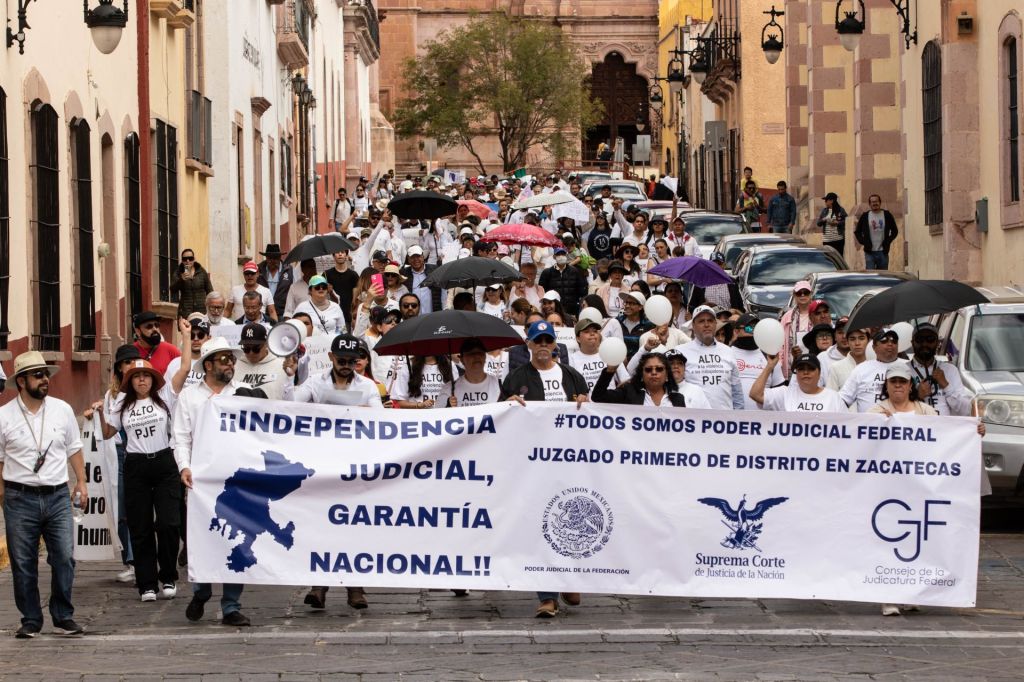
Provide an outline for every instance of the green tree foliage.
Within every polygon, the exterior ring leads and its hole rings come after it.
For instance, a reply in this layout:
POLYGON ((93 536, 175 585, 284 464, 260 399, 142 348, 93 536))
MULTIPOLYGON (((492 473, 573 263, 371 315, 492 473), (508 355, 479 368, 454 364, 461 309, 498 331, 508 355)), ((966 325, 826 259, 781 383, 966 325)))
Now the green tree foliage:
POLYGON ((449 29, 425 45, 422 56, 407 61, 405 70, 406 90, 413 95, 398 106, 395 117, 396 131, 403 136, 422 135, 435 138, 441 147, 463 146, 475 157, 482 173, 486 165, 474 145, 474 140, 485 135, 495 135, 500 145, 501 161, 506 172, 526 165, 527 150, 538 144, 557 158, 570 148, 568 140, 595 123, 600 106, 591 100, 587 79, 590 71, 558 27, 534 20, 517 20, 501 13, 474 18, 465 25, 449 29))

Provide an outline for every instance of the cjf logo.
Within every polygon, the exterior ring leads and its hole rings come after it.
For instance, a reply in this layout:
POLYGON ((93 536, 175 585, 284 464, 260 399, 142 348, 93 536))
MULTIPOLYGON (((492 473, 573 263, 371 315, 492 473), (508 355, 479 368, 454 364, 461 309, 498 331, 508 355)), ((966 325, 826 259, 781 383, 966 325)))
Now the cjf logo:
POLYGON ((946 521, 934 520, 935 511, 932 507, 952 505, 950 500, 924 500, 923 511, 916 511, 907 503, 898 499, 890 498, 878 504, 874 510, 871 519, 873 532, 881 539, 896 545, 893 550, 895 557, 904 562, 912 562, 920 555, 923 543, 928 541, 930 526, 947 526, 946 521), (900 554, 900 543, 904 543, 904 547, 913 545, 913 555, 900 554))
POLYGON ((545 505, 542 521, 542 533, 544 538, 557 553, 572 558, 588 558, 600 551, 608 542, 614 526, 614 516, 606 499, 595 491, 581 487, 565 489, 555 496, 545 505))
POLYGON ((787 497, 766 498, 747 509, 745 495, 734 510, 726 500, 719 498, 699 498, 698 502, 718 509, 724 517, 723 524, 729 529, 729 533, 720 544, 725 548, 742 550, 751 549, 761 552, 761 548, 757 544, 763 525, 762 519, 767 510, 788 501, 787 497))

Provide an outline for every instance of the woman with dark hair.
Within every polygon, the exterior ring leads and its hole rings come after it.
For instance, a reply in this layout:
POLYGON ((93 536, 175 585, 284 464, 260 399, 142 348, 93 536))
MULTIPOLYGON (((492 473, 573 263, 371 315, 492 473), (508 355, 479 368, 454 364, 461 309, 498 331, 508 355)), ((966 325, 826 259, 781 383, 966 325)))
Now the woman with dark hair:
POLYGON ((670 370, 668 361, 663 353, 647 353, 642 356, 636 371, 629 382, 615 389, 609 389, 610 382, 618 368, 617 366, 606 367, 595 384, 591 397, 594 402, 637 405, 685 407, 685 399, 678 391, 678 386, 670 370))
POLYGON ((179 540, 181 488, 177 465, 173 455, 174 442, 169 409, 159 394, 165 378, 145 360, 134 360, 124 374, 119 402, 105 418, 111 427, 125 433, 125 502, 136 573, 136 582, 141 602, 156 601, 158 588, 163 599, 176 597, 177 564, 179 540))
POLYGON ((636 260, 639 251, 638 247, 630 243, 625 243, 619 249, 616 256, 625 268, 627 272, 622 281, 628 286, 642 277, 641 269, 636 260))
POLYGON ((848 215, 844 208, 839 204, 838 195, 833 192, 829 192, 823 198, 825 205, 819 214, 817 225, 823 231, 823 245, 832 247, 842 256, 844 255, 845 243, 845 226, 848 215))
POLYGON ((179 293, 179 300, 177 312, 178 318, 186 318, 193 312, 206 313, 206 296, 214 290, 210 275, 196 259, 193 249, 184 249, 181 253, 181 261, 176 270, 174 278, 170 285, 170 291, 179 293))
POLYGON ((391 391, 391 398, 397 406, 404 409, 432 409, 443 385, 452 383, 453 369, 449 358, 443 354, 438 356, 412 357, 408 365, 403 365, 400 369, 391 391))
POLYGON ((644 294, 645 298, 650 298, 651 294, 651 289, 649 285, 642 280, 638 280, 631 285, 631 291, 638 291, 644 294))
POLYGON ((134 561, 125 505, 124 467, 126 454, 122 435, 104 419, 104 414, 110 414, 115 408, 124 378, 124 372, 137 360, 142 359, 138 348, 132 344, 126 344, 117 348, 112 369, 111 382, 101 401, 94 402, 91 407, 84 411, 83 416, 87 421, 91 420, 94 412, 99 414, 103 431, 103 438, 109 440, 113 437, 118 458, 118 537, 122 545, 121 556, 124 569, 115 577, 118 582, 131 582, 135 581, 134 561))

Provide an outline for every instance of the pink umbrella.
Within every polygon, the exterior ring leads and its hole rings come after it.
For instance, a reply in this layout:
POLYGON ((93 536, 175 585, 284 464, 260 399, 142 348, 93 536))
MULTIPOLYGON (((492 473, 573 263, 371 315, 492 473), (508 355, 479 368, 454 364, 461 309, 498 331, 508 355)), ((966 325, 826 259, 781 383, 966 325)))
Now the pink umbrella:
POLYGON ((475 200, 460 200, 457 202, 460 206, 464 206, 468 207, 471 213, 482 219, 488 218, 493 212, 491 208, 480 202, 475 200))
POLYGON ((485 242, 495 242, 508 245, 521 245, 555 247, 563 246, 561 240, 541 227, 522 223, 513 223, 503 225, 489 232, 480 239, 485 242))

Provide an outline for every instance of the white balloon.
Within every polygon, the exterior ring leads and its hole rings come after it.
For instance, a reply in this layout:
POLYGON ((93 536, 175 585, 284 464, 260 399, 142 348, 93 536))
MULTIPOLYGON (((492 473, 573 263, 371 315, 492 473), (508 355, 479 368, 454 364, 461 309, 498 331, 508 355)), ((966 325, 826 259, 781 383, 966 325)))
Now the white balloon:
POLYGON ((579 320, 588 320, 599 324, 603 322, 603 318, 599 310, 593 307, 589 307, 582 310, 579 315, 579 320))
POLYGON ((647 317, 652 323, 659 326, 667 324, 672 320, 672 306, 670 301, 664 295, 655 295, 646 301, 644 309, 647 317))
POLYGON ((627 347, 622 339, 615 337, 608 337, 603 340, 599 348, 599 353, 600 357, 605 364, 610 367, 620 366, 626 358, 627 354, 627 347))
POLYGON ((784 337, 784 331, 782 325, 777 320, 771 319, 764 319, 757 323, 753 332, 753 337, 758 348, 767 355, 775 355, 779 353, 783 347, 784 337))
POLYGON ((898 352, 904 352, 910 349, 912 345, 911 341, 914 331, 914 326, 907 322, 900 322, 892 325, 891 329, 898 335, 898 352))

